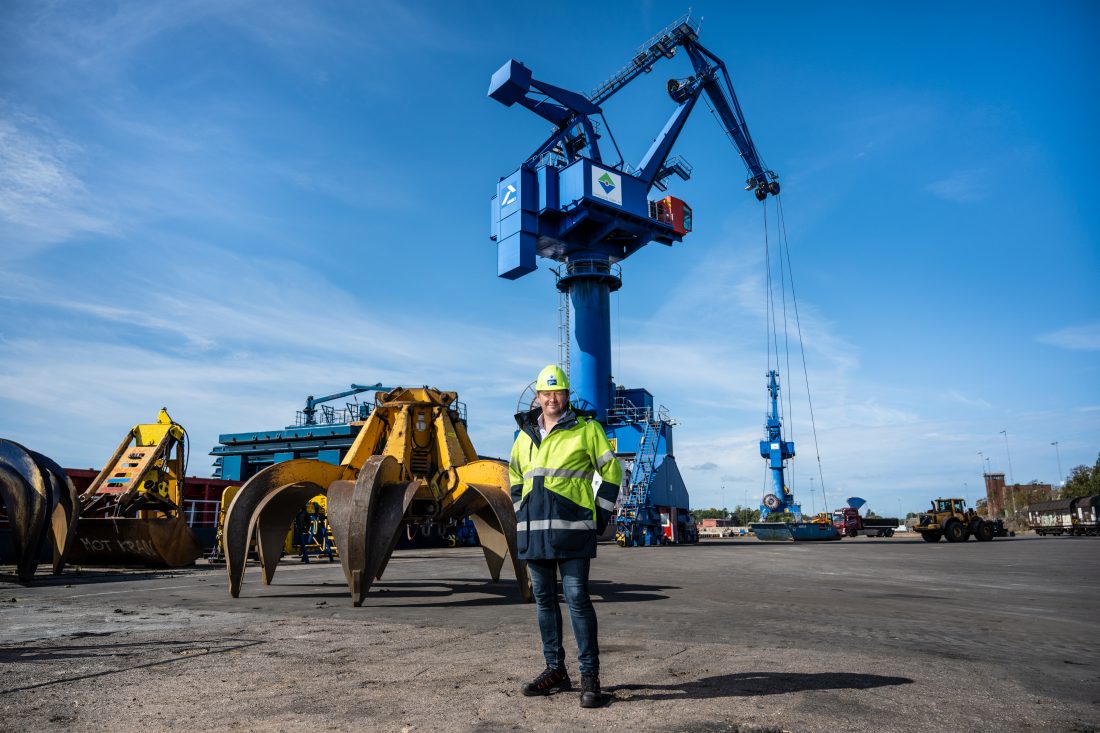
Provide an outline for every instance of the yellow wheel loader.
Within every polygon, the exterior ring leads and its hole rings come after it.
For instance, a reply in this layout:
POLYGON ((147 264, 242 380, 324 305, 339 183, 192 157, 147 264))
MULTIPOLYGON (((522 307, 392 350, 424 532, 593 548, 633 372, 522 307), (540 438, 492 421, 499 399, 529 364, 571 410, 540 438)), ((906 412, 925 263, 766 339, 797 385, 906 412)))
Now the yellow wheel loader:
POLYGON ((133 564, 178 567, 192 564, 202 553, 202 548, 186 523, 183 511, 186 431, 162 407, 155 423, 135 425, 126 435, 108 462, 80 497, 80 517, 69 559, 72 564, 100 565, 133 564))
POLYGON ((938 542, 942 536, 949 542, 966 542, 972 535, 980 542, 992 541, 994 534, 994 524, 984 519, 972 509, 967 509, 965 500, 958 498, 939 498, 932 501, 931 511, 923 513, 913 528, 927 542, 938 542))
POLYGON ((376 406, 339 466, 312 459, 298 459, 272 465, 249 479, 235 495, 226 512, 222 538, 231 596, 239 597, 250 543, 255 538, 264 584, 270 584, 280 558, 288 526, 307 501, 319 494, 327 497, 327 517, 354 606, 361 605, 372 583, 381 577, 404 525, 451 525, 468 517, 474 522, 492 580, 498 580, 505 558, 510 556, 522 598, 531 600, 526 566, 516 555, 516 521, 508 485, 507 466, 503 461, 480 460, 469 438, 455 393, 425 388, 399 388, 376 394, 376 406))

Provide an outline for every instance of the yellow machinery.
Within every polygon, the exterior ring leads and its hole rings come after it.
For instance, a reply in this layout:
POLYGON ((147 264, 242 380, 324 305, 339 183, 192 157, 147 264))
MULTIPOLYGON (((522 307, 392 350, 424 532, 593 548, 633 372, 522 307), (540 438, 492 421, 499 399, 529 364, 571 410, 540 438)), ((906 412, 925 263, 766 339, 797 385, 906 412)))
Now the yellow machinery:
POLYGON ((287 555, 298 555, 307 563, 310 555, 328 555, 330 562, 335 554, 334 543, 327 523, 327 497, 321 494, 311 498, 295 518, 285 539, 283 552, 287 555))
POLYGON ((22 583, 30 582, 36 570, 47 539, 52 539, 53 555, 53 572, 58 575, 63 568, 74 537, 78 513, 77 491, 62 468, 49 458, 10 440, 0 439, 0 500, 6 511, 12 534, 17 576, 22 583))
POLYGON ((510 556, 523 599, 531 599, 525 564, 516 557, 516 526, 505 462, 479 459, 457 409, 457 393, 425 388, 400 388, 376 395, 377 405, 340 465, 309 459, 298 459, 272 465, 249 479, 231 501, 222 538, 232 596, 239 597, 250 542, 255 534, 264 583, 270 583, 281 554, 287 527, 310 497, 320 494, 327 496, 328 522, 337 546, 353 604, 361 605, 373 581, 381 577, 404 524, 448 525, 467 517, 474 521, 492 579, 498 580, 506 556, 510 556))
POLYGON ((88 564, 153 564, 177 567, 192 564, 202 553, 201 547, 187 524, 182 510, 185 466, 185 431, 162 407, 155 423, 135 425, 125 436, 113 455, 80 498, 80 517, 70 557, 70 562, 88 564))
MULTIPOLYGON (((283 548, 283 555, 302 554, 304 560, 310 554, 328 554, 334 547, 326 519, 327 513, 327 498, 322 493, 311 498, 305 506, 304 517, 309 526, 304 528, 297 525, 302 513, 296 516, 286 535, 283 548), (306 543, 303 548, 303 538, 306 543)), ((225 521, 228 508, 241 486, 231 486, 224 489, 221 497, 216 525, 215 547, 209 556, 210 561, 220 562, 225 559, 222 550, 225 521)))
POLYGON ((967 509, 965 500, 958 498, 939 498, 932 501, 931 511, 922 514, 913 529, 919 533, 923 540, 930 542, 938 542, 942 536, 949 542, 966 542, 972 535, 979 541, 990 541, 994 537, 994 524, 984 519, 972 509, 967 509))

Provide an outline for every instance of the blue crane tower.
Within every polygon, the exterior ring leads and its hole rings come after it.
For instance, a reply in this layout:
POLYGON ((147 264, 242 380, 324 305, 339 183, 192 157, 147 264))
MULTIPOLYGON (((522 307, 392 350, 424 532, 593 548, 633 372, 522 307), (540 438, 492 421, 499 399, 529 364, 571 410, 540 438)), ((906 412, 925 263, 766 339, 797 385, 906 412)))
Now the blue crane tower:
POLYGON ((671 247, 692 230, 691 207, 673 195, 651 200, 653 189, 664 192, 671 175, 687 180, 693 169, 684 159, 669 155, 697 101, 705 94, 748 171, 747 186, 761 201, 780 192, 777 176, 763 165, 750 136, 724 62, 699 43, 699 25, 686 15, 640 46, 629 63, 587 96, 535 79, 527 67, 512 58, 492 75, 488 96, 506 106, 521 105, 551 123, 555 129, 515 171, 500 179, 491 202, 491 239, 497 243, 498 276, 515 280, 536 270, 536 255, 558 262, 557 288, 567 296, 573 318, 566 367, 575 392, 575 406, 601 420, 622 454, 632 454, 634 466, 619 516, 626 544, 649 544, 659 530, 646 495, 663 459, 672 455, 671 421, 654 409, 648 391, 617 388, 612 377, 609 295, 622 286, 619 263, 653 241, 671 247), (693 72, 689 77, 669 80, 666 91, 677 106, 636 167, 623 160, 601 107, 638 76, 649 73, 660 60, 673 58, 680 49, 689 58, 693 72), (615 149, 615 156, 606 156, 599 145, 604 129, 615 149))
POLYGON ((781 420, 779 414, 779 387, 778 372, 771 369, 768 373, 769 382, 770 410, 766 423, 767 439, 760 442, 760 455, 767 460, 772 477, 773 491, 764 495, 760 508, 760 522, 766 522, 769 514, 789 512, 794 515, 795 522, 801 522, 802 518, 801 505, 796 503, 785 479, 786 461, 795 456, 794 442, 783 440, 781 420))

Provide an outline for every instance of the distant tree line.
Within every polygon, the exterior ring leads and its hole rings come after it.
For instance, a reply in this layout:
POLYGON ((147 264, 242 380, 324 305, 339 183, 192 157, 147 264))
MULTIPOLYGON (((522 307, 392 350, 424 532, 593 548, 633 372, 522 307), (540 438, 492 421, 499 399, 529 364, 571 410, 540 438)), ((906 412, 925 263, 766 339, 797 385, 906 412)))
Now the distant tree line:
POLYGON ((1070 474, 1059 494, 1059 498, 1067 499, 1100 494, 1100 455, 1099 453, 1096 462, 1093 466, 1079 465, 1072 469, 1070 474))
POLYGON ((760 511, 738 505, 732 510, 724 508, 718 508, 696 509, 692 511, 697 521, 704 519, 727 519, 731 520, 732 526, 747 526, 751 523, 760 521, 760 511))

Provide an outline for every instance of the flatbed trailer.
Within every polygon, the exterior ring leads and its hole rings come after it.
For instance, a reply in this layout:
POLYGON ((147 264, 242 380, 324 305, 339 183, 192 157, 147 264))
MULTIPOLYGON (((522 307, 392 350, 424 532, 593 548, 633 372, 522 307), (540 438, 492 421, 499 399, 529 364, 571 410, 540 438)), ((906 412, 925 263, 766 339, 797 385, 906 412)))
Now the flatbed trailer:
POLYGON ((860 515, 857 508, 849 506, 836 510, 833 514, 833 524, 843 537, 855 537, 861 534, 870 537, 892 537, 900 523, 897 518, 875 517, 864 517, 860 515))

